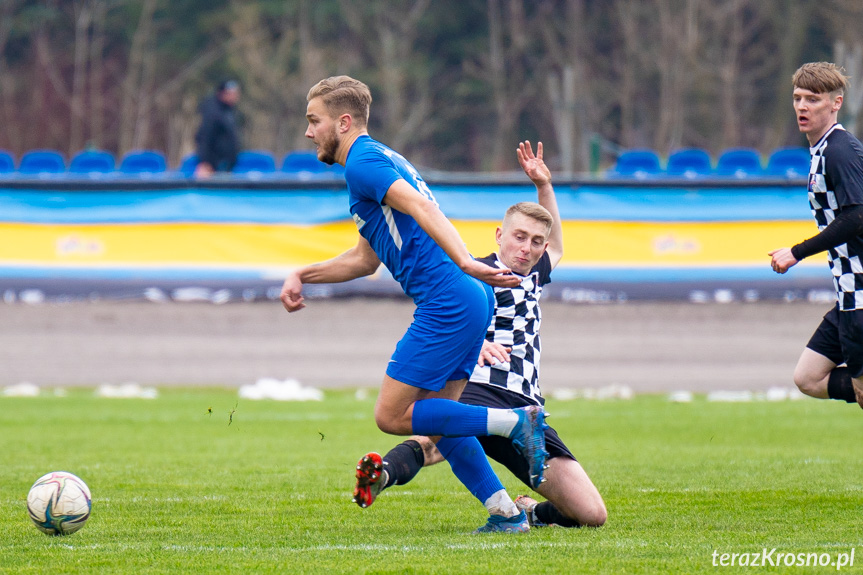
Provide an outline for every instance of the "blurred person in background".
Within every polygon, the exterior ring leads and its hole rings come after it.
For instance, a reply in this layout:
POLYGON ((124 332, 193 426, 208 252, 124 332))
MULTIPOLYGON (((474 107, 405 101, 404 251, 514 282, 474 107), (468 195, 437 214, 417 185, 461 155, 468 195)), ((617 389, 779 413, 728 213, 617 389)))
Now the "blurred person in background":
POLYGON ((208 178, 215 172, 232 172, 240 149, 240 141, 235 108, 240 98, 240 88, 237 82, 232 80, 225 80, 218 84, 214 93, 205 98, 200 105, 201 123, 195 137, 198 161, 194 174, 196 178, 208 178))

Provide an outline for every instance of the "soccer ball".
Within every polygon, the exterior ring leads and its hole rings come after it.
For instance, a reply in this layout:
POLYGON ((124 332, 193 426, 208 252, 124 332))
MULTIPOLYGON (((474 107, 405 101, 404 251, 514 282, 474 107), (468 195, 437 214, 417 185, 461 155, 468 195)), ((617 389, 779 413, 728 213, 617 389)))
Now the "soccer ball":
POLYGON ((91 495, 88 487, 83 481, 72 473, 59 471, 49 473, 39 478, 33 485, 28 493, 27 502, 29 516, 39 530, 49 535, 68 535, 80 529, 90 516, 91 504, 91 495))

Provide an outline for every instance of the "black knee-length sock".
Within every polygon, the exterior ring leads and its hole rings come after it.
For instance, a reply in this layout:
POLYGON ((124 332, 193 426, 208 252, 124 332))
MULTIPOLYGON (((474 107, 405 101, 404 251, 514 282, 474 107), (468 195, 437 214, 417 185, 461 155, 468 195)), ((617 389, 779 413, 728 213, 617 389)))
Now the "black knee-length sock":
POLYGON ((407 483, 414 478, 423 466, 425 459, 422 447, 417 441, 411 440, 406 440, 389 451, 383 458, 384 464, 384 468, 387 472, 388 476, 388 480, 385 487, 389 487, 396 484, 402 485, 407 483))
POLYGON ((856 396, 854 391, 852 379, 847 367, 837 367, 832 370, 829 376, 828 383, 828 396, 832 399, 843 400, 849 403, 857 403, 856 396))
POLYGON ((549 501, 538 503, 534 509, 537 520, 549 525, 554 524, 564 527, 580 527, 579 523, 565 516, 549 501))

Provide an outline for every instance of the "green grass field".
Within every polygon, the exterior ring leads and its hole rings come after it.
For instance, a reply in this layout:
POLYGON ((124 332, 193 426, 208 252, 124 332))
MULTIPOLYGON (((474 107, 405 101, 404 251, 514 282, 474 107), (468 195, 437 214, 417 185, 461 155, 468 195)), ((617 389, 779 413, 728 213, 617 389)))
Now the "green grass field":
MULTIPOLYGON (((350 502, 355 462, 367 450, 385 451, 397 441, 377 431, 372 416, 374 397, 357 401, 352 391, 328 392, 325 402, 297 403, 238 401, 233 389, 164 389, 156 400, 95 398, 91 390, 76 389, 66 397, 0 398, 0 573, 555 573, 836 572, 836 566, 801 566, 731 567, 713 566, 723 553, 756 553, 775 548, 777 553, 803 553, 832 559, 856 549, 855 564, 842 570, 858 573, 863 565, 863 468, 858 444, 863 415, 854 405, 812 400, 736 404, 709 403, 701 397, 687 404, 669 403, 665 397, 643 396, 630 401, 549 401, 550 420, 584 465, 606 500, 610 521, 601 529, 544 528, 522 535, 470 535, 487 514, 442 464, 425 470, 410 485, 386 491, 370 509, 362 510, 350 502), (53 469, 71 471, 89 483, 93 496, 93 514, 84 529, 68 537, 46 537, 29 522, 24 501, 34 479, 53 469)), ((525 492, 525 487, 496 466, 511 495, 525 492)))

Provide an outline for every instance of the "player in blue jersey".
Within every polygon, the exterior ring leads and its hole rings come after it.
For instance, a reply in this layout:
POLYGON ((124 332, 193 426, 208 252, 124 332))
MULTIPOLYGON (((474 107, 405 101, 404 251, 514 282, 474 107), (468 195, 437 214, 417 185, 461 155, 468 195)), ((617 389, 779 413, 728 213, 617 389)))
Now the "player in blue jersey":
MULTIPOLYGON (((540 302, 544 286, 551 281, 550 275, 563 256, 563 233, 550 173, 543 160, 543 148, 540 142, 535 155, 529 142, 521 142, 517 151, 519 163, 536 187, 538 203, 521 202, 510 207, 496 233, 499 251, 481 259, 492 265, 502 264, 519 276, 520 284, 514 287, 495 287, 494 317, 490 323, 478 362, 459 401, 466 404, 513 408, 529 405, 544 405, 545 401, 539 385, 541 346, 540 337, 542 316, 540 302)), ((548 500, 540 503, 524 494, 515 500, 516 506, 525 510, 532 526, 555 525, 566 527, 599 526, 605 524, 607 513, 602 497, 582 467, 554 430, 550 427, 545 431, 548 456, 547 481, 534 489, 548 500)), ((380 478, 366 488, 357 485, 357 502, 363 507, 370 505, 385 488, 408 483, 423 467, 439 463, 442 459, 428 437, 414 436, 393 448, 383 458, 373 451, 364 457, 379 463, 380 478)), ((513 447, 510 439, 494 436, 478 438, 488 456, 506 467, 525 484, 530 486, 527 461, 513 447)))
MULTIPOLYGON (((296 270, 284 282, 280 298, 289 313, 303 309, 302 284, 341 282, 372 274, 382 262, 416 304, 413 322, 397 346, 388 365, 375 407, 375 420, 381 430, 391 434, 432 436, 457 477, 489 509, 489 521, 476 531, 524 532, 530 528, 525 513, 516 507, 490 466, 476 436, 495 435, 511 438, 529 461, 531 483, 542 483, 546 456, 544 435, 546 414, 539 405, 516 409, 495 409, 461 404, 457 401, 476 362, 491 315, 491 289, 487 286, 515 286, 519 281, 507 268, 493 267, 472 259, 454 227, 442 214, 433 195, 415 168, 395 151, 369 137, 367 127, 371 95, 367 85, 344 75, 322 80, 308 92, 306 136, 316 144, 319 160, 344 165, 351 213, 361 235, 356 246, 336 258, 296 270)), ((361 461, 356 470, 359 480, 376 481, 376 468, 361 461)))
POLYGON ((799 130, 805 134, 810 145, 811 161, 808 188, 810 206, 819 230, 818 234, 790 248, 783 248, 770 252, 772 268, 778 273, 784 273, 804 258, 827 250, 838 303, 827 313, 801 355, 794 373, 794 381, 803 393, 818 398, 830 398, 863 405, 863 145, 837 122, 848 80, 843 69, 830 62, 805 63, 793 75, 793 102, 799 130))

